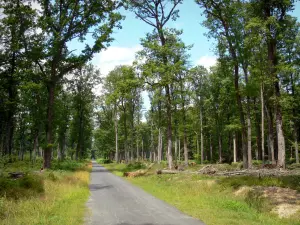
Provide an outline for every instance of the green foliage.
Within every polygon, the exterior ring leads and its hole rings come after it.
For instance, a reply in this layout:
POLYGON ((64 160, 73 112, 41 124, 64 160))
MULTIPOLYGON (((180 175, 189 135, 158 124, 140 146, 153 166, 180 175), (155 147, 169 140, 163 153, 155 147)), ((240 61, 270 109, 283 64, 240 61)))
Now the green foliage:
POLYGON ((261 161, 263 160, 253 160, 252 163, 254 166, 261 166, 263 162, 261 161))
POLYGON ((235 176, 237 177, 232 177, 224 178, 220 179, 219 183, 224 186, 227 187, 229 186, 234 188, 235 189, 236 189, 242 186, 275 186, 294 189, 300 191, 300 176, 292 176, 272 177, 263 177, 243 176, 235 176))
POLYGON ((51 169, 54 170, 62 170, 69 171, 84 170, 86 167, 86 163, 87 162, 83 161, 65 160, 63 161, 53 161, 52 166, 51 164, 51 169))
POLYGON ((249 191, 246 196, 245 201, 249 206, 253 208, 259 212, 262 212, 270 210, 270 207, 268 207, 268 203, 266 199, 262 196, 262 194, 256 191, 249 191))
POLYGON ((145 169, 146 167, 146 165, 144 163, 140 162, 133 162, 135 163, 131 163, 127 165, 124 171, 124 172, 137 171, 135 170, 145 169))
POLYGON ((96 160, 98 162, 96 163, 103 164, 109 164, 113 162, 109 159, 105 159, 101 158, 96 160))
POLYGON ((15 199, 24 198, 32 196, 35 196, 44 192, 44 183, 43 179, 40 175, 36 174, 27 174, 23 177, 18 179, 13 179, 5 177, 0 177, 0 195, 1 197, 6 196, 4 197, 15 199))
MULTIPOLYGON (((201 154, 194 154, 194 158, 197 164, 200 164, 201 162, 201 154)), ((203 161, 203 163, 204 163, 204 162, 203 161)))

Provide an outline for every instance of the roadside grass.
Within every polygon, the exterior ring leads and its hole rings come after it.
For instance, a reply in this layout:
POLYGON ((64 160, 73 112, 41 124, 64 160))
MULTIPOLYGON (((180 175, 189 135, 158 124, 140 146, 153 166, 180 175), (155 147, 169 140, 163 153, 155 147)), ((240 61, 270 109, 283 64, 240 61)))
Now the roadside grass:
MULTIPOLYGON (((300 212, 288 219, 280 219, 277 215, 270 213, 268 201, 261 196, 253 192, 249 192, 246 196, 236 196, 234 193, 234 185, 226 179, 192 174, 174 174, 172 175, 155 175, 143 176, 135 178, 127 178, 128 181, 140 187, 154 196, 165 201, 174 206, 183 212, 191 216, 199 219, 208 225, 296 225, 300 225, 300 212)), ((122 176, 127 165, 121 164, 107 164, 104 166, 117 175, 122 176)), ((264 181, 266 185, 277 185, 278 183, 271 181, 270 182, 264 181)), ((241 180, 240 183, 243 183, 244 177, 240 177, 235 180, 241 180)), ((259 185, 259 180, 252 184, 259 185)), ((244 185, 247 185, 246 180, 244 185)))
POLYGON ((18 162, 8 165, 1 178, 0 184, 0 204, 0 224, 11 225, 20 224, 29 225, 27 224, 52 225, 63 225, 68 224, 76 225, 82 224, 86 210, 85 204, 89 195, 89 188, 88 188, 91 166, 86 162, 70 162, 60 163, 59 170, 54 161, 54 169, 46 170, 41 173, 36 171, 38 166, 31 167, 25 164, 19 165, 23 163, 18 162), (9 171, 16 171, 26 171, 25 177, 14 180, 4 176, 9 171), (10 182, 9 186, 1 186, 5 182, 10 182), (35 190, 37 182, 40 182, 38 186, 38 190, 35 190), (8 190, 11 190, 8 195, 8 190))
POLYGON ((300 191, 300 176, 290 175, 292 176, 272 177, 258 177, 248 176, 232 177, 224 178, 220 179, 219 184, 225 186, 230 186, 236 189, 242 186, 263 186, 265 187, 269 186, 273 186, 285 188, 290 188, 295 190, 300 191))

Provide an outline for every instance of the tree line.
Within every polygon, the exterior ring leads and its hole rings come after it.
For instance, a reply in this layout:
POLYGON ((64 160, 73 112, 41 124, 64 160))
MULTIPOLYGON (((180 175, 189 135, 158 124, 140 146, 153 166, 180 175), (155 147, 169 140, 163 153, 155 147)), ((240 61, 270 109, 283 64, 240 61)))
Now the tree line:
POLYGON ((93 149, 98 156, 126 162, 145 159, 160 162, 167 159, 170 169, 180 160, 187 164, 189 159, 197 159, 200 163, 211 162, 233 162, 242 161, 244 168, 251 168, 254 159, 284 167, 286 163, 299 162, 299 71, 300 45, 299 24, 296 18, 291 16, 294 5, 293 0, 245 0, 241 1, 221 0, 196 0, 195 5, 205 17, 203 24, 208 30, 207 37, 216 41, 215 51, 218 58, 216 65, 208 70, 201 66, 191 67, 189 52, 191 47, 181 40, 182 31, 167 27, 170 21, 178 19, 183 0, 134 0, 114 1, 72 0, 60 1, 0 0, 0 149, 2 156, 11 160, 17 155, 21 160, 28 152, 31 160, 42 155, 44 168, 50 168, 52 158, 63 159, 67 157, 78 159, 87 157, 93 149), (108 47, 114 30, 119 28, 123 17, 119 12, 120 7, 130 11, 153 30, 141 39, 142 50, 137 53, 135 62, 130 66, 118 66, 100 81, 100 71, 89 64, 94 54, 108 47), (141 91, 147 91, 150 101, 150 109, 145 112, 141 91), (101 96, 95 96, 93 90, 101 82, 101 96), (80 43, 78 49, 71 48, 74 43, 80 43))
POLYGON ((117 160, 131 161, 137 159, 146 159, 159 162, 166 159, 170 169, 179 159, 187 165, 189 159, 195 159, 202 163, 209 162, 232 162, 243 161, 243 168, 251 168, 254 160, 258 160, 284 168, 287 163, 299 163, 299 70, 300 42, 299 23, 296 18, 291 16, 295 1, 264 1, 196 0, 195 4, 206 18, 202 25, 208 29, 207 37, 216 40, 215 51, 218 57, 216 65, 208 70, 201 66, 191 67, 188 52, 191 47, 185 44, 180 38, 182 31, 168 27, 168 22, 178 18, 182 0, 161 0, 135 1, 127 1, 126 8, 154 30, 141 39, 142 50, 137 53, 136 59, 132 66, 118 66, 105 78, 104 92, 101 98, 95 140, 95 147, 102 156, 117 160), (142 105, 141 90, 146 90, 149 95, 150 107, 146 114, 146 121, 140 121, 143 113, 142 105))
POLYGON ((99 80, 99 71, 88 63, 94 54, 107 47, 112 40, 111 35, 114 29, 119 28, 122 17, 117 10, 120 6, 119 2, 111 0, 100 1, 86 0, 74 0, 58 1, 40 0, 36 1, 26 0, 0 0, 0 121, 0 154, 11 162, 16 156, 23 159, 25 153, 30 153, 30 159, 34 161, 38 155, 43 157, 43 167, 47 168, 51 167, 51 160, 55 157, 62 159, 66 156, 77 159, 85 158, 92 147, 94 94, 92 90, 99 80), (78 49, 72 48, 72 43, 80 43, 78 49))

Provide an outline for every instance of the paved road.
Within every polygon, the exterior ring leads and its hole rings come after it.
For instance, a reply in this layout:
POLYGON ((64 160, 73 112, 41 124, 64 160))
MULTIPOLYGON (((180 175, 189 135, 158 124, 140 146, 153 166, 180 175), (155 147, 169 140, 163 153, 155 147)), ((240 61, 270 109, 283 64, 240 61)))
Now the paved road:
POLYGON ((91 196, 87 204, 90 209, 91 214, 87 222, 90 225, 204 225, 204 223, 198 220, 192 218, 182 213, 173 207, 145 192, 139 188, 132 185, 130 183, 123 179, 114 175, 98 164, 93 161, 93 168, 91 176, 91 182, 90 186, 91 196))

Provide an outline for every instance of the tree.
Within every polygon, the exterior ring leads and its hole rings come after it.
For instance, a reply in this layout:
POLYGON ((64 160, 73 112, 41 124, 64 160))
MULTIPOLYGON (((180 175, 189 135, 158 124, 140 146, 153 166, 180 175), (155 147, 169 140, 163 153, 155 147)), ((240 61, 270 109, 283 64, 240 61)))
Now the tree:
POLYGON ((40 0, 41 9, 41 15, 38 22, 41 29, 44 34, 43 47, 41 54, 35 60, 40 69, 45 77, 44 81, 47 87, 48 92, 47 119, 46 129, 47 137, 47 145, 44 151, 44 167, 49 168, 51 164, 51 155, 53 144, 53 127, 54 113, 55 89, 58 83, 65 75, 70 73, 76 69, 82 68, 84 64, 92 58, 93 54, 100 51, 106 47, 106 44, 112 41, 111 34, 114 28, 119 26, 118 22, 121 18, 120 14, 114 12, 118 6, 118 2, 113 0, 99 1, 90 1, 76 0, 58 1, 40 0), (74 53, 74 51, 69 49, 68 44, 72 41, 77 40, 81 42, 85 41, 88 35, 94 39, 91 45, 85 42, 85 48, 80 52, 74 53))
MULTIPOLYGON (((155 29, 157 33, 157 38, 159 39, 160 45, 166 50, 161 52, 161 60, 166 68, 168 64, 168 52, 166 48, 167 43, 165 26, 170 19, 175 20, 178 18, 178 10, 175 8, 184 1, 182 0, 149 0, 151 1, 143 0, 144 1, 129 0, 128 3, 130 9, 135 12, 135 15, 140 19, 155 29), (169 12, 166 8, 170 7, 169 12)), ((173 163, 172 154, 172 118, 171 109, 172 105, 171 100, 170 83, 168 82, 170 75, 167 69, 160 74, 164 77, 164 86, 166 98, 167 118, 168 127, 167 128, 168 155, 168 162, 169 168, 172 168, 173 163)))

